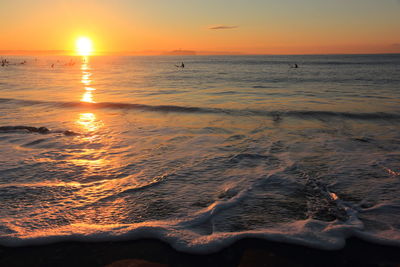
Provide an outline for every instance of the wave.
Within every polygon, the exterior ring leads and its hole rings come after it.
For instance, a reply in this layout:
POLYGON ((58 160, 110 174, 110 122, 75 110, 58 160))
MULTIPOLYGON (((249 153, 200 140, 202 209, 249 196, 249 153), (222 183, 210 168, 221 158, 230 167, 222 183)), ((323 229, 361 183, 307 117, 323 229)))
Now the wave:
MULTIPOLYGON (((213 231, 209 234, 203 234, 195 228, 210 221, 220 212, 243 201, 251 191, 267 180, 277 178, 276 174, 283 169, 279 169, 266 176, 260 176, 256 183, 238 192, 231 192, 233 187, 227 187, 225 191, 226 196, 193 214, 183 217, 167 220, 148 221, 137 223, 102 224, 76 223, 47 228, 32 229, 28 232, 21 226, 5 221, 1 221, 0 228, 3 233, 0 237, 0 245, 10 247, 16 247, 47 244, 72 241, 87 242, 98 242, 121 241, 144 239, 155 239, 163 241, 169 244, 175 249, 179 251, 198 254, 207 254, 216 252, 242 239, 255 238, 278 242, 294 244, 326 250, 337 250, 344 247, 348 238, 357 237, 372 243, 383 244, 400 247, 400 232, 394 229, 371 233, 366 231, 363 222, 357 217, 358 209, 345 201, 338 199, 321 183, 311 177, 307 177, 306 192, 309 197, 317 195, 327 200, 334 213, 338 212, 343 214, 343 218, 336 218, 332 220, 321 220, 310 216, 306 219, 277 223, 271 227, 245 231, 225 232, 213 231)), ((167 177, 162 177, 149 184, 137 186, 136 189, 154 185, 163 181, 167 177)), ((81 185, 73 183, 55 183, 56 186, 68 186, 81 188, 81 185)), ((320 207, 316 207, 316 199, 310 199, 312 206, 311 212, 315 214, 320 207)), ((42 187, 38 184, 26 184, 22 186, 29 186, 42 187)), ((130 193, 125 190, 119 193, 130 193)), ((125 182, 131 182, 129 177, 125 182)))
POLYGON ((45 245, 54 243, 75 241, 84 242, 109 242, 146 239, 155 239, 163 241, 169 244, 175 249, 182 252, 200 254, 207 254, 216 252, 231 245, 237 241, 248 238, 256 238, 265 240, 299 245, 326 250, 338 250, 344 247, 348 238, 355 237, 373 243, 400 247, 400 239, 395 231, 371 234, 363 231, 363 225, 354 214, 347 222, 325 222, 312 219, 301 220, 289 223, 282 223, 273 228, 253 230, 238 232, 219 232, 208 235, 202 235, 183 226, 181 221, 150 221, 133 224, 112 224, 108 225, 72 224, 55 228, 30 231, 29 236, 23 237, 18 236, 19 229, 13 227, 8 230, 9 234, 0 238, 0 245, 10 247, 16 247, 38 245, 45 245))
POLYGON ((336 118, 362 120, 391 120, 400 121, 400 114, 396 113, 380 112, 367 112, 363 113, 353 112, 329 111, 311 110, 267 110, 245 109, 230 109, 224 108, 202 107, 168 105, 153 105, 130 103, 108 102, 91 103, 83 102, 53 102, 45 101, 25 100, 0 98, 0 103, 7 103, 23 105, 45 105, 56 106, 62 108, 79 108, 102 109, 112 109, 135 110, 168 113, 182 113, 205 114, 221 114, 233 116, 252 116, 271 117, 275 120, 279 120, 285 117, 294 117, 300 119, 325 119, 336 118))
MULTIPOLYGON (((281 174, 287 167, 285 166, 266 173, 262 173, 254 182, 238 190, 234 184, 228 184, 216 201, 201 209, 184 216, 179 216, 166 220, 157 220, 134 223, 103 224, 77 223, 70 222, 66 225, 47 225, 26 229, 24 224, 16 224, 6 218, 0 218, 0 245, 10 247, 16 247, 48 244, 71 241, 88 242, 98 242, 121 241, 144 239, 156 239, 166 242, 179 251, 198 254, 207 254, 216 252, 240 240, 248 238, 255 238, 278 242, 287 243, 328 250, 337 250, 344 247, 347 239, 351 237, 357 237, 370 242, 390 245, 400 247, 400 232, 394 229, 372 232, 365 230, 364 223, 357 216, 360 209, 349 202, 342 200, 329 190, 328 186, 312 176, 305 176, 306 180, 304 190, 307 197, 309 214, 306 219, 295 220, 288 222, 278 222, 271 226, 263 226, 256 229, 240 231, 216 231, 212 230, 207 234, 198 230, 212 225, 215 218, 225 210, 240 204, 255 190, 268 181, 274 181, 283 186, 286 179, 281 174), (334 218, 321 218, 321 214, 331 214, 334 218)), ((136 183, 136 176, 128 176, 120 180, 106 180, 82 184, 75 182, 64 182, 54 181, 49 184, 44 183, 7 184, 0 187, 7 191, 10 187, 44 188, 67 187, 71 190, 83 190, 78 195, 89 196, 90 200, 95 202, 104 199, 102 195, 97 193, 91 197, 91 188, 86 185, 96 185, 96 193, 99 189, 107 191, 110 187, 119 189, 116 195, 120 196, 163 183, 171 173, 156 177, 148 183, 136 183)), ((241 153, 232 157, 232 161, 253 160, 269 160, 265 155, 241 153)), ((372 207, 365 210, 380 209, 389 209, 396 211, 396 206, 389 205, 372 207)))

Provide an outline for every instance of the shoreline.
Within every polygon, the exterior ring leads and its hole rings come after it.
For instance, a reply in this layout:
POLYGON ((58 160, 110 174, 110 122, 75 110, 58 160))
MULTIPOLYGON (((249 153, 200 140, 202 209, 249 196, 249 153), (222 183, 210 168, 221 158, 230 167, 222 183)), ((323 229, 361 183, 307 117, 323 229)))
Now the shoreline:
POLYGON ((242 239, 218 252, 204 255, 184 253, 174 250, 169 244, 153 239, 145 239, 129 241, 92 243, 86 242, 64 242, 38 246, 16 247, 0 247, 0 266, 104 266, 114 267, 127 266, 366 266, 400 266, 400 248, 397 247, 370 243, 357 238, 350 238, 343 249, 335 251, 320 250, 302 246, 257 239, 242 239))

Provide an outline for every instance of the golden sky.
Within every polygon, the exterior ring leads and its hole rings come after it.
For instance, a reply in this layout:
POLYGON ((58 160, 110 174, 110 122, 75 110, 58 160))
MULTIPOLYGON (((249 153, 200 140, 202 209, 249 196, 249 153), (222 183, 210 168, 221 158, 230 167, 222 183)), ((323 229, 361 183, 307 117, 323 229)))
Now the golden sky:
POLYGON ((74 50, 75 42, 79 36, 86 36, 92 39, 95 52, 112 52, 169 51, 179 49, 212 52, 232 52, 254 54, 355 53, 387 53, 400 52, 400 0, 395 0, 1 0, 0 50, 74 50))

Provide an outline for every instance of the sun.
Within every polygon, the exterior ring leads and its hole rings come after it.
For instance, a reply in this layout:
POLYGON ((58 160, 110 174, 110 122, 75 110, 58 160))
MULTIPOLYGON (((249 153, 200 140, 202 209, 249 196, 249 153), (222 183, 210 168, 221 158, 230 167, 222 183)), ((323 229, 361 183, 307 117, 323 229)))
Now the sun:
POLYGON ((91 39, 90 39, 86 37, 79 37, 76 41, 76 53, 82 56, 89 56, 93 51, 92 43, 91 39))

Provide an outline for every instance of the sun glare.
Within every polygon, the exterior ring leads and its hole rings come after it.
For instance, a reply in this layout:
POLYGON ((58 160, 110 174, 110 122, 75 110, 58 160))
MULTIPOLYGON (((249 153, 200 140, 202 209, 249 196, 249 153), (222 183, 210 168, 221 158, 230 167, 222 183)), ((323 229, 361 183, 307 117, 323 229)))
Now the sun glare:
POLYGON ((79 55, 84 56, 89 56, 93 51, 92 45, 92 41, 89 38, 85 37, 81 37, 77 39, 76 44, 76 50, 79 55))

